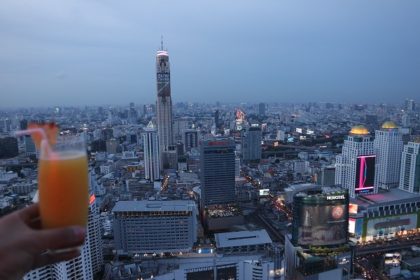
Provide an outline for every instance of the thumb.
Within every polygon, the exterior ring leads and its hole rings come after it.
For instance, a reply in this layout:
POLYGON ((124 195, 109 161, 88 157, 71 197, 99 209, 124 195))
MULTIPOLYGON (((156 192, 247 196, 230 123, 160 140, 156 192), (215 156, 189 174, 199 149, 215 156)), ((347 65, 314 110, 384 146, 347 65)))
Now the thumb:
POLYGON ((68 248, 75 247, 82 245, 84 242, 86 234, 86 228, 78 226, 73 226, 71 227, 52 229, 38 230, 36 236, 36 240, 43 251, 49 249, 51 250, 68 248))

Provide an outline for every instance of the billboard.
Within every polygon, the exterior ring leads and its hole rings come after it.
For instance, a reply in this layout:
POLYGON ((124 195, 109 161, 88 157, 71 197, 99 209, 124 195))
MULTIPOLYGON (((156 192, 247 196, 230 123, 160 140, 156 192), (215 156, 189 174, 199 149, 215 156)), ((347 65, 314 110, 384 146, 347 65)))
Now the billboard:
POLYGON ((310 205, 302 204, 300 208, 300 216, 298 228, 298 236, 297 241, 299 245, 307 245, 320 246, 337 245, 342 244, 347 242, 348 230, 348 207, 346 203, 347 200, 341 196, 334 196, 333 199, 316 205, 310 205))
POLYGON ((358 194, 363 194, 372 193, 374 190, 375 167, 375 163, 376 155, 363 155, 357 157, 356 170, 355 193, 358 194))
POLYGON ((358 212, 358 206, 357 204, 349 203, 349 214, 357 214, 358 212))
POLYGON ((393 216, 390 216, 376 219, 372 219, 368 220, 367 225, 367 230, 366 237, 371 238, 380 237, 394 234, 400 231, 407 230, 415 229, 417 226, 417 220, 418 218, 416 213, 411 214, 393 216))

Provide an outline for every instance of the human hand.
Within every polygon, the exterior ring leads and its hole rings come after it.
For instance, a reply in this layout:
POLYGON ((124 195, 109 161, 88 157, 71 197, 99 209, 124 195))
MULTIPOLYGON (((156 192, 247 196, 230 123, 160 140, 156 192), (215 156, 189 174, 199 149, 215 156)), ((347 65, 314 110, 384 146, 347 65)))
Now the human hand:
POLYGON ((39 208, 38 204, 34 204, 24 209, 19 210, 0 218, 0 279, 20 279, 28 272, 33 269, 58 262, 72 259, 76 257, 80 254, 79 250, 74 248, 83 244, 86 233, 86 229, 80 226, 52 229, 40 229, 39 208), (49 250, 59 250, 61 249, 70 249, 62 252, 54 252, 49 250))

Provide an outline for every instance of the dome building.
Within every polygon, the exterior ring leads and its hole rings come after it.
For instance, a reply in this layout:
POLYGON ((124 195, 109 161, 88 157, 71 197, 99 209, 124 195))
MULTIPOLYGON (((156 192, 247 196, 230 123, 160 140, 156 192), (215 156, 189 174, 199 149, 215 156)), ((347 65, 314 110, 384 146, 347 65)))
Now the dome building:
POLYGON ((379 188, 385 189, 396 188, 399 184, 401 161, 401 157, 403 149, 403 141, 401 133, 400 133, 397 125, 393 121, 388 121, 382 124, 381 129, 375 131, 374 149, 376 156, 376 181, 379 188))
POLYGON ((349 190, 350 197, 355 197, 360 194, 375 193, 377 192, 375 181, 375 155, 374 151, 373 138, 367 128, 362 125, 357 125, 351 129, 343 144, 342 153, 336 157, 336 165, 335 184, 340 185, 349 190))

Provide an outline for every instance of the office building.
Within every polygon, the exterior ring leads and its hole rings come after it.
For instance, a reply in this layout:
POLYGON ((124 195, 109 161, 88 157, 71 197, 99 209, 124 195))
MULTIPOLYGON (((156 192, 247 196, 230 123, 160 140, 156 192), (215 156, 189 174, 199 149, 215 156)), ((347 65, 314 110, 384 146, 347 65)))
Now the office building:
MULTIPOLYGON (((159 142, 159 150, 161 154, 168 150, 169 146, 173 145, 174 138, 173 135, 172 104, 171 96, 170 77, 170 71, 169 56, 167 51, 163 49, 163 42, 161 48, 157 53, 156 58, 156 68, 157 90, 157 122, 159 142)), ((161 155, 161 166, 164 166, 163 158, 161 155)))
POLYGON ((201 196, 202 205, 205 206, 231 203, 235 202, 235 144, 233 140, 228 138, 215 138, 203 142, 201 146, 200 162, 201 166, 201 196))
POLYGON ((374 150, 376 157, 376 183, 378 188, 387 189, 398 187, 400 174, 401 160, 401 156, 403 149, 403 142, 402 135, 395 123, 388 121, 383 124, 380 130, 375 130, 374 150))
POLYGON ((160 179, 160 157, 159 150, 158 135, 155 126, 150 121, 142 136, 143 140, 144 154, 145 178, 146 179, 152 181, 160 179))
POLYGON ((411 112, 415 110, 415 101, 411 99, 406 99, 405 102, 405 109, 407 112, 411 112))
POLYGON ((243 159, 245 162, 254 161, 259 161, 261 158, 261 145, 262 135, 261 128, 258 126, 250 126, 247 131, 243 133, 242 138, 242 149, 243 159))
POLYGON ((340 188, 323 187, 300 192, 294 196, 293 209, 292 235, 285 235, 285 271, 286 279, 349 279, 351 270, 351 249, 348 242, 348 212, 349 198, 347 190, 340 188))
POLYGON ((374 151, 373 138, 365 127, 360 125, 352 128, 349 134, 344 141, 341 154, 336 157, 336 164, 335 183, 349 190, 350 197, 354 197, 360 194, 373 193, 377 193, 377 187, 375 183, 375 172, 376 158, 374 151))
POLYGON ((175 200, 171 201, 118 201, 112 211, 114 215, 114 237, 116 248, 121 251, 129 254, 142 253, 163 253, 170 252, 177 253, 190 251, 194 243, 197 239, 197 208, 194 201, 184 200, 175 200))
POLYGON ((321 169, 316 175, 316 182, 318 185, 325 186, 333 186, 335 183, 335 166, 325 166, 321 168, 321 169))
POLYGON ((35 155, 36 153, 36 148, 34 143, 30 135, 25 135, 24 138, 25 147, 25 151, 26 155, 35 155))
POLYGON ((183 139, 184 147, 184 151, 191 151, 192 148, 197 148, 198 146, 198 131, 194 129, 188 129, 183 132, 183 139))
POLYGON ((114 154, 118 153, 119 147, 119 145, 118 140, 117 140, 113 138, 106 141, 106 152, 109 154, 114 154))
POLYGON ((258 115, 261 116, 265 116, 266 114, 266 104, 264 103, 259 103, 258 108, 258 115))
POLYGON ((420 193, 420 140, 415 142, 408 142, 408 144, 404 146, 404 149, 402 154, 401 165, 400 177, 399 188, 403 190, 407 191, 411 193, 420 193))
POLYGON ((163 165, 163 169, 175 169, 175 171, 178 167, 178 158, 177 147, 174 145, 173 145, 169 147, 167 151, 165 151, 162 153, 161 154, 163 165))

